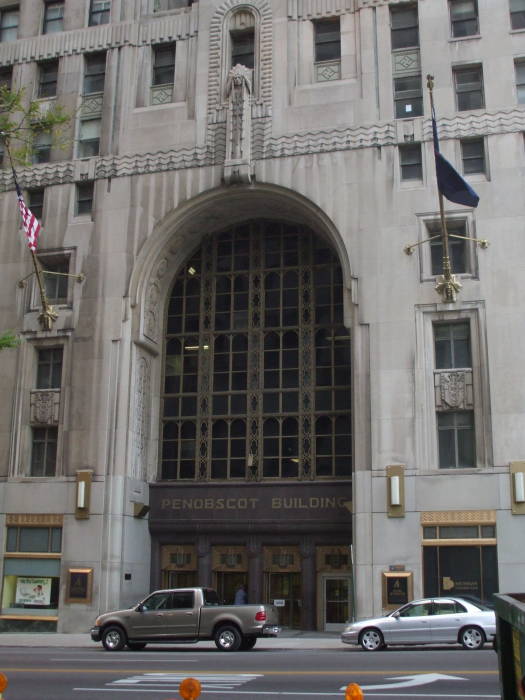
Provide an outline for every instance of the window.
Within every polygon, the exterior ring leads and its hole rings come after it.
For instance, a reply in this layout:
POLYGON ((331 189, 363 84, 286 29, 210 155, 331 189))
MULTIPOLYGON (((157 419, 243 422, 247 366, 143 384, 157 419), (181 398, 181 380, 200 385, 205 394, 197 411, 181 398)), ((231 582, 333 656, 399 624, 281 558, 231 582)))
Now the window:
POLYGON ((484 138, 460 139, 463 170, 464 174, 486 173, 485 155, 484 142, 484 138))
POLYGON ((91 0, 89 20, 89 26, 96 26, 109 23, 110 15, 110 8, 111 4, 110 0, 91 0))
POLYGON ((519 104, 525 104, 525 60, 515 61, 516 82, 517 100, 519 104))
POLYGON ((56 427, 38 428, 32 427, 32 442, 31 459, 30 476, 37 477, 45 477, 54 476, 56 471, 58 428, 56 427))
POLYGON ((14 7, 10 8, 5 8, 0 11, 0 42, 16 41, 18 34, 19 12, 18 7, 14 7))
POLYGON ((472 365, 471 361, 470 340, 470 327, 468 322, 462 322, 460 323, 434 324, 435 350, 435 365, 436 369, 468 368, 472 365))
POLYGON ((340 19, 338 17, 333 19, 314 21, 314 28, 315 56, 315 62, 328 61, 338 61, 341 57, 341 42, 340 19))
POLYGON ((53 304, 66 304, 68 300, 70 257, 65 255, 46 255, 44 256, 39 256, 39 260, 42 266, 46 296, 49 302, 53 304))
POLYGON ((57 88, 58 70, 59 64, 57 59, 52 61, 47 61, 38 65, 38 70, 39 74, 38 79, 39 80, 38 87, 38 98, 42 98, 55 97, 57 93, 57 88))
POLYGON ((60 346, 59 348, 42 348, 37 351, 37 374, 36 389, 57 389, 61 387, 63 350, 60 346))
POLYGON ((28 191, 28 206, 37 219, 41 222, 43 217, 44 193, 44 188, 39 188, 37 189, 33 189, 28 191))
POLYGON ((421 144, 407 144, 398 146, 401 174, 401 180, 422 180, 422 165, 421 144))
POLYGON ((392 7, 390 15, 391 19, 391 42, 393 50, 402 48, 419 47, 418 20, 418 15, 417 6, 401 6, 399 7, 392 7))
POLYGON ((452 37, 463 37, 473 35, 477 35, 479 32, 478 15, 477 0, 450 0, 449 4, 452 33, 452 37))
POLYGON ((52 136, 51 133, 41 132, 34 137, 33 147, 32 162, 35 164, 49 162, 51 157, 52 136))
POLYGON ((397 77, 394 78, 394 92, 395 116, 397 119, 420 116, 423 114, 423 102, 421 80, 421 74, 411 76, 397 77))
POLYGON ((80 123, 80 128, 78 148, 78 157, 89 157, 98 155, 100 143, 101 125, 101 118, 93 119, 82 120, 80 123))
POLYGON ((106 52, 99 52, 101 53, 87 54, 85 57, 85 66, 83 88, 83 94, 85 95, 104 92, 106 57, 106 52))
POLYGON ((253 69, 255 64, 254 56, 255 38, 254 27, 242 30, 230 30, 231 52, 231 65, 232 67, 238 64, 244 65, 245 67, 253 69))
MULTIPOLYGON (((446 223, 449 236, 448 241, 449 255, 451 267, 454 274, 459 274, 471 272, 471 267, 468 252, 468 241, 460 238, 454 238, 454 236, 467 236, 467 228, 465 220, 448 220, 446 223)), ((441 237, 441 223, 438 221, 426 223, 428 233, 428 237, 439 236, 430 242, 431 264, 431 275, 435 276, 443 274, 443 247, 441 237)))
POLYGON ((171 10, 191 6, 193 0, 154 0, 154 12, 170 11, 171 10))
POLYGON ((521 29, 525 28, 525 0, 510 0, 510 11, 511 25, 512 29, 521 29))
POLYGON ((167 85, 173 85, 175 72, 175 45, 170 44, 154 47, 153 60, 153 69, 152 86, 167 85))
POLYGON ((482 69, 481 66, 474 66, 463 68, 454 68, 453 70, 456 95, 457 109, 460 111, 483 108, 484 104, 482 69))
POLYGON ((62 527, 25 527, 7 526, 6 548, 6 552, 11 553, 61 553, 62 527))
POLYGON ((10 91, 12 82, 12 67, 8 66, 10 67, 5 67, 0 69, 0 88, 4 88, 10 91))
POLYGON ((84 215, 92 213, 94 193, 94 181, 89 181, 76 184, 76 196, 75 215, 78 216, 84 215))
POLYGON ((63 21, 64 17, 64 2, 45 2, 44 13, 43 34, 48 34, 60 32, 64 31, 64 25, 63 21))

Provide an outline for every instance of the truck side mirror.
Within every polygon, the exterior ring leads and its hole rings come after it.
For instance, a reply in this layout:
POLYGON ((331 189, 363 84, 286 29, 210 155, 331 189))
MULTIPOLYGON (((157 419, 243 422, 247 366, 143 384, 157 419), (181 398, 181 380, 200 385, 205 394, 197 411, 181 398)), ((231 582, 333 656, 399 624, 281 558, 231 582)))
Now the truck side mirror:
POLYGON ((142 603, 139 603, 136 607, 135 609, 136 611, 141 613, 144 612, 145 609, 142 603))

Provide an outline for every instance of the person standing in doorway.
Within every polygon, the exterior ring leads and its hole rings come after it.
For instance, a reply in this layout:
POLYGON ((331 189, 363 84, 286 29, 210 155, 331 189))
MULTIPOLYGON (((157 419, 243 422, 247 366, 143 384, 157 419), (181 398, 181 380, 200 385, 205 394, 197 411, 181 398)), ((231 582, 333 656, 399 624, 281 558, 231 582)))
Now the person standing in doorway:
POLYGON ((242 605, 247 604, 248 600, 246 585, 243 583, 241 583, 236 590, 234 598, 234 605, 242 605))

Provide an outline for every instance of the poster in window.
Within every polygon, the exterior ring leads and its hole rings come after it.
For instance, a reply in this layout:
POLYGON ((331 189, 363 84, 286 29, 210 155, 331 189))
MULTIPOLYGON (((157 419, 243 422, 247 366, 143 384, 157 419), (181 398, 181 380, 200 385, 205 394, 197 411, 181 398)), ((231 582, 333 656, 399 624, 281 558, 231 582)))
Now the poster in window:
POLYGON ((50 606, 51 586, 52 579, 49 577, 42 578, 32 577, 17 577, 15 600, 16 605, 33 606, 50 606))
POLYGON ((71 603, 87 603, 91 602, 91 595, 92 577, 93 569, 77 569, 68 569, 68 576, 66 602, 71 603))

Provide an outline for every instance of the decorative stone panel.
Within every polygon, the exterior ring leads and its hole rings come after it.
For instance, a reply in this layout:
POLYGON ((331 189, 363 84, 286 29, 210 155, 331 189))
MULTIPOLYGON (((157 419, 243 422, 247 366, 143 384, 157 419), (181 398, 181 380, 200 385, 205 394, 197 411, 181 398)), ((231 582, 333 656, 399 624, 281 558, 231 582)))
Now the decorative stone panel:
POLYGON ((146 480, 147 455, 147 451, 150 423, 150 411, 148 403, 151 390, 151 367, 150 362, 145 356, 140 356, 137 362, 136 373, 134 385, 135 389, 134 406, 133 435, 134 439, 133 450, 133 479, 146 480))
POLYGON ((315 78, 316 82, 324 82, 334 80, 339 80, 341 76, 341 65, 339 60, 335 61, 315 63, 315 78))
POLYGON ((24 513, 12 513, 6 515, 6 526, 55 526, 59 527, 63 525, 64 514, 38 514, 32 513, 28 514, 24 513))
POLYGON ((433 511, 421 512, 421 525, 437 525, 441 524, 445 525, 458 524, 496 524, 496 510, 459 510, 457 511, 433 511))
POLYGON ((293 19, 304 19, 324 17, 330 17, 349 12, 355 11, 355 0, 288 0, 287 7, 288 18, 293 19))
POLYGON ((393 74, 396 76, 401 76, 404 74, 411 74, 420 72, 421 68, 420 61, 420 54, 419 50, 408 51, 396 52, 392 54, 393 68, 393 74))
POLYGON ((465 370, 435 370, 434 375, 435 399, 436 410, 443 411, 472 410, 474 406, 473 397, 472 370, 467 369, 465 370))
POLYGON ((37 390, 30 393, 30 419, 32 424, 51 425, 57 425, 59 421, 60 395, 60 390, 37 390))

